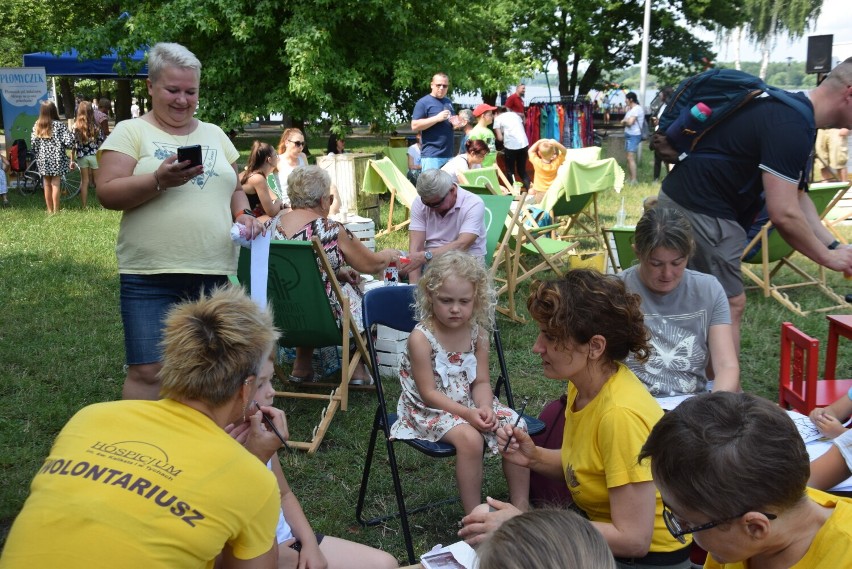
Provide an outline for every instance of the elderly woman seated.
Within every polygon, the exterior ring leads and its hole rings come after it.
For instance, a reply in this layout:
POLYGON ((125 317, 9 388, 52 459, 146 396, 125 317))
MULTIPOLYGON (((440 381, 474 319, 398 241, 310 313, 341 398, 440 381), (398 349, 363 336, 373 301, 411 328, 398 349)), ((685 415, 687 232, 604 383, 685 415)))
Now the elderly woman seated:
MULTIPOLYGON (((388 248, 378 252, 371 251, 341 224, 328 218, 334 198, 331 192, 330 178, 327 172, 316 166, 302 166, 294 169, 287 178, 288 191, 292 211, 280 218, 275 230, 274 239, 309 241, 315 236, 319 238, 337 278, 341 282, 343 291, 350 300, 350 307, 358 327, 362 328, 361 305, 361 293, 357 286, 361 273, 373 274, 384 270, 390 263, 399 260, 400 251, 388 248)), ((314 380, 311 364, 312 348, 297 348, 290 381, 295 383, 314 380)), ((332 292, 328 274, 323 276, 331 306, 340 321, 342 317, 342 305, 332 292)), ((368 384, 371 380, 362 362, 353 377, 352 384, 368 384)))
POLYGON ((637 224, 634 247, 639 263, 619 274, 628 290, 640 295, 646 324, 651 333, 652 352, 645 363, 630 357, 625 362, 655 397, 704 392, 708 389, 708 368, 715 378, 713 390, 740 391, 738 358, 735 350, 728 302, 723 288, 714 276, 687 269, 687 263, 695 248, 690 222, 677 210, 653 207, 647 210, 637 224))

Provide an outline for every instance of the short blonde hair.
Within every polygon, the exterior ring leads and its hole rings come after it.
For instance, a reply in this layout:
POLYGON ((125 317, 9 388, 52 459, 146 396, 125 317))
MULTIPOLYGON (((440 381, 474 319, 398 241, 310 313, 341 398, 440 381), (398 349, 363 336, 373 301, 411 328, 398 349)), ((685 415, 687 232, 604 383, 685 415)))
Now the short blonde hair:
POLYGON ((424 274, 418 282, 415 292, 415 308, 419 321, 428 326, 432 324, 433 310, 431 295, 437 291, 449 276, 455 276, 463 280, 471 282, 474 286, 474 306, 472 320, 485 330, 490 331, 494 329, 494 312, 496 305, 496 294, 483 263, 478 259, 463 251, 452 250, 435 257, 429 264, 424 274))
POLYGON ((159 374, 162 384, 160 395, 165 398, 201 401, 215 408, 224 405, 236 394, 247 377, 258 374, 263 363, 274 347, 280 332, 275 328, 270 306, 264 312, 239 287, 228 285, 202 294, 198 300, 181 303, 171 309, 166 318, 163 339, 163 366, 159 374))
POLYGON ((188 68, 195 70, 196 76, 200 78, 202 64, 194 54, 183 45, 176 43, 168 43, 162 42, 154 45, 148 55, 148 70, 150 82, 155 82, 166 67, 188 68))

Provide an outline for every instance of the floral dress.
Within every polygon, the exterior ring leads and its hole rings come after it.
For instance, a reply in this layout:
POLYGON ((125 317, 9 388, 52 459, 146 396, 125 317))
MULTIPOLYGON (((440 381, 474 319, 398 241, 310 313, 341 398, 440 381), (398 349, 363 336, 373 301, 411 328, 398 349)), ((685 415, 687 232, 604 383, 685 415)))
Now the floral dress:
MULTIPOLYGON (((325 218, 317 218, 307 224, 292 236, 288 237, 281 232, 280 227, 276 225, 274 239, 279 240, 311 241, 314 235, 318 237, 329 260, 331 267, 335 272, 347 264, 338 245, 340 229, 345 230, 345 238, 354 238, 351 232, 338 222, 325 218)), ((348 283, 341 283, 341 287, 344 294, 349 300, 350 310, 353 319, 359 331, 363 331, 362 302, 363 295, 359 289, 348 283)), ((321 261, 317 259, 323 283, 338 325, 342 326, 343 309, 341 304, 334 293, 330 282, 322 267, 321 261)))
POLYGON ((75 147, 75 138, 65 123, 61 121, 52 121, 52 136, 48 138, 36 137, 35 126, 31 138, 31 146, 36 158, 39 174, 43 176, 61 176, 69 171, 69 159, 65 151, 75 147))
MULTIPOLYGON (((395 439, 421 439, 435 442, 440 440, 452 427, 469 423, 458 416, 439 409, 430 408, 422 401, 412 374, 409 355, 406 349, 400 363, 400 379, 403 389, 397 408, 398 420, 391 426, 391 437, 395 439)), ((437 390, 455 401, 470 408, 476 407, 471 390, 471 385, 476 378, 476 346, 479 335, 479 326, 473 326, 471 333, 471 343, 470 350, 466 352, 448 352, 440 344, 431 331, 422 324, 418 324, 415 329, 421 331, 430 343, 431 351, 433 374, 437 390)), ((516 422, 518 415, 514 410, 501 404, 494 396, 493 408, 497 416, 499 426, 516 422)), ((496 433, 482 433, 490 452, 494 454, 499 453, 496 433)), ((523 419, 518 426, 527 429, 523 419)))
POLYGON ((78 159, 97 154, 98 151, 105 138, 102 131, 99 126, 95 126, 95 137, 89 139, 86 143, 82 142, 81 133, 76 128, 74 129, 75 147, 76 156, 78 159))

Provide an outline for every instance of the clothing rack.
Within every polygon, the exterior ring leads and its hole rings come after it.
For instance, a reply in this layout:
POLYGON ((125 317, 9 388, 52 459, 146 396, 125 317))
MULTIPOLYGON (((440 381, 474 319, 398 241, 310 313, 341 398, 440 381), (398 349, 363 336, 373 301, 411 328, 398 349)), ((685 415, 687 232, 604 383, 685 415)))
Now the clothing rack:
POLYGON ((558 97, 536 97, 530 103, 525 113, 525 126, 528 139, 531 144, 542 138, 550 138, 558 140, 567 148, 580 148, 594 145, 594 135, 593 106, 589 101, 577 100, 572 97, 562 96, 558 97))

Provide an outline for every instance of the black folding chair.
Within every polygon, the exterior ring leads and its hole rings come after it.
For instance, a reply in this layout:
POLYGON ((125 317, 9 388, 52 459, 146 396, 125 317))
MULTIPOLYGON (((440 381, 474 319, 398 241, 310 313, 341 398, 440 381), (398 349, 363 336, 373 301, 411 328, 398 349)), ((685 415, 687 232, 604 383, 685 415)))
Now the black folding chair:
MULTIPOLYGON (((374 526, 393 518, 400 517, 409 563, 414 565, 415 557, 408 519, 409 515, 459 500, 457 496, 417 507, 409 510, 406 506, 394 448, 394 442, 402 442, 430 457, 439 458, 451 457, 456 454, 455 447, 447 443, 426 441, 418 439, 395 441, 390 441, 390 428, 397 419, 396 413, 388 413, 381 377, 376 373, 376 392, 378 403, 372 427, 356 509, 356 517, 359 523, 366 526, 374 526), (363 511, 371 467, 379 433, 384 435, 390 468, 394 486, 398 511, 391 514, 364 519, 363 511)), ((372 328, 377 325, 383 325, 395 330, 410 332, 416 324, 412 306, 415 287, 410 284, 372 289, 365 294, 363 301, 363 317, 372 369, 378 370, 378 362, 372 328)), ((501 389, 505 389, 507 404, 514 409, 514 401, 509 380, 499 332, 495 330, 495 346, 500 367, 500 374, 494 392, 499 397, 501 389)), ((524 415, 530 434, 536 434, 544 430, 544 424, 537 419, 524 415)))

